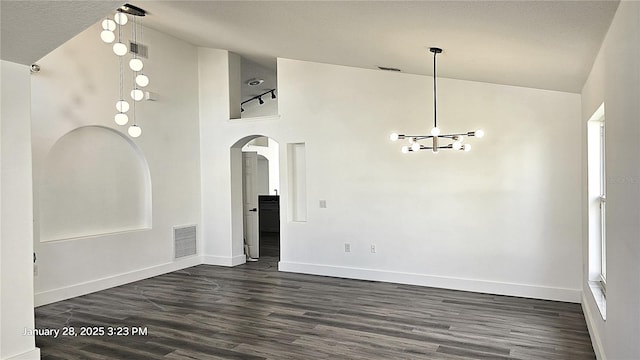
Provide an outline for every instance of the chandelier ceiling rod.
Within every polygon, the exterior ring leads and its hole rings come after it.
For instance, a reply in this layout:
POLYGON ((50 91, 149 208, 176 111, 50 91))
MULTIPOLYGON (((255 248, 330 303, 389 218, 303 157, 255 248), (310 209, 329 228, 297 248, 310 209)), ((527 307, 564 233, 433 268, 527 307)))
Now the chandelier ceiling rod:
POLYGON ((436 77, 437 79, 436 72, 436 55, 442 52, 442 49, 433 47, 429 49, 433 54, 433 91, 434 97, 433 95, 434 101, 434 128, 437 128, 437 90, 436 77))

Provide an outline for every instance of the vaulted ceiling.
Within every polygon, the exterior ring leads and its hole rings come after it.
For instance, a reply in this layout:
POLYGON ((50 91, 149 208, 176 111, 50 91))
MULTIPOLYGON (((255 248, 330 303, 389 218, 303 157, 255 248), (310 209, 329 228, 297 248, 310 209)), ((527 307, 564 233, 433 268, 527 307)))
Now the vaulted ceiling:
MULTIPOLYGON (((195 45, 230 50, 254 61, 274 66, 276 57, 280 57, 367 68, 382 66, 401 68, 403 72, 415 74, 431 74, 431 54, 426 51, 431 46, 443 47, 444 52, 438 59, 439 76, 477 81, 573 92, 580 92, 618 5, 618 1, 130 1, 150 13, 143 21, 145 25, 187 41, 195 45)), ((3 1, 1 5, 2 59, 28 64, 35 61, 115 9, 122 2, 112 1, 3 1)))

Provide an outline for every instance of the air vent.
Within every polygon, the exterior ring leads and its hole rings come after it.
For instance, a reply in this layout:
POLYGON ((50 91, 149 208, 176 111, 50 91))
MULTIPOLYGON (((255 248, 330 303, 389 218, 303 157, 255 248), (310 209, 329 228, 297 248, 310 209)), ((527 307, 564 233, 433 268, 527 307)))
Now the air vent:
POLYGON ((386 71, 390 71, 401 72, 401 69, 397 68, 390 67, 378 66, 378 69, 386 71))
POLYGON ((140 43, 130 42, 130 52, 137 55, 137 56, 145 58, 148 58, 148 47, 145 45, 140 43))
POLYGON ((176 259, 197 254, 196 241, 196 237, 197 233, 195 224, 190 226, 178 227, 174 227, 174 255, 175 259, 176 259))
POLYGON ((264 81, 263 79, 254 78, 247 81, 247 85, 252 86, 256 86, 260 85, 265 82, 264 81))

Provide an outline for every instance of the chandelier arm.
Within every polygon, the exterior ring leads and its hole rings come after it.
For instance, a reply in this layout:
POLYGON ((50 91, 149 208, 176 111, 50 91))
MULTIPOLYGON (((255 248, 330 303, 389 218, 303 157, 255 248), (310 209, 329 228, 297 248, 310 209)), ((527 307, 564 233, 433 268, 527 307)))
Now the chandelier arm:
MULTIPOLYGON (((417 141, 431 138, 434 136, 432 135, 400 135, 405 139, 412 138, 417 141)), ((400 138, 398 139, 403 139, 401 138, 400 138)))
MULTIPOLYGON (((447 144, 449 145, 437 146, 437 149, 451 149, 453 148, 452 144, 447 144)), ((433 150, 434 147, 430 146, 428 146, 420 145, 420 150, 433 150)), ((414 153, 414 150, 410 149, 407 150, 414 153)))

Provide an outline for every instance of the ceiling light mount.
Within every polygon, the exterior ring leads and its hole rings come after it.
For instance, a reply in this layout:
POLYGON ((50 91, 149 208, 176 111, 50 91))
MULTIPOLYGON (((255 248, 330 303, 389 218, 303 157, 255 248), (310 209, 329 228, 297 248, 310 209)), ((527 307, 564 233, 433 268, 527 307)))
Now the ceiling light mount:
POLYGON ((118 12, 140 17, 146 16, 147 12, 143 9, 133 5, 126 3, 116 10, 118 12))
POLYGON ((396 141, 400 139, 408 139, 409 145, 401 148, 403 153, 416 152, 420 150, 430 150, 435 154, 441 149, 449 149, 465 151, 470 151, 471 145, 462 143, 465 136, 470 137, 476 137, 480 138, 484 136, 484 131, 480 130, 457 133, 445 134, 441 134, 441 130, 437 125, 437 75, 436 56, 444 51, 440 48, 436 47, 430 47, 429 50, 433 55, 433 98, 434 104, 433 127, 430 132, 430 135, 408 135, 393 133, 389 136, 391 141, 396 141), (419 141, 431 139, 430 147, 418 143, 419 141), (443 143, 439 142, 442 138, 443 143), (449 142, 448 144, 443 142, 449 142))
POLYGON ((393 67, 382 66, 378 66, 378 69, 381 70, 386 71, 399 72, 403 71, 401 69, 393 67))
POLYGON ((247 85, 252 86, 252 87, 255 86, 262 85, 260 84, 264 83, 264 79, 263 79, 254 78, 247 81, 247 85))

